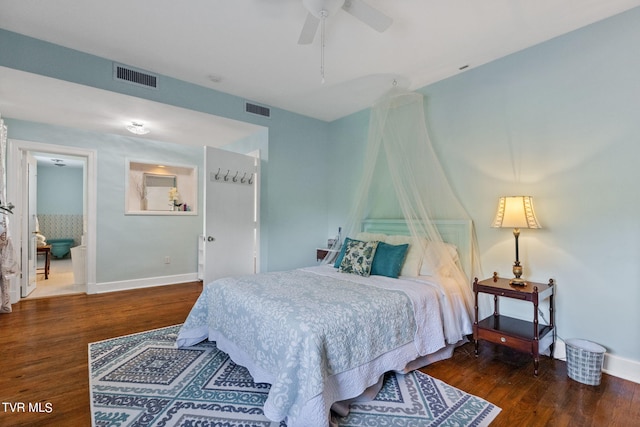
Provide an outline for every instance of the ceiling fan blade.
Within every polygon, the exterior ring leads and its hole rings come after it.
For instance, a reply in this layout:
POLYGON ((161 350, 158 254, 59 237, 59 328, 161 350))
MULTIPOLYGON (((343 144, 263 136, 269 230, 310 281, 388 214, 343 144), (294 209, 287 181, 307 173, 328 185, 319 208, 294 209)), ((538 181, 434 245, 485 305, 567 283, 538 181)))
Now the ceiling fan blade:
POLYGON ((309 44, 313 42, 318 27, 321 20, 310 13, 308 13, 300 35, 298 42, 298 44, 309 44))
POLYGON ((347 12, 379 32, 383 32, 391 26, 393 19, 361 0, 346 0, 342 8, 347 12))

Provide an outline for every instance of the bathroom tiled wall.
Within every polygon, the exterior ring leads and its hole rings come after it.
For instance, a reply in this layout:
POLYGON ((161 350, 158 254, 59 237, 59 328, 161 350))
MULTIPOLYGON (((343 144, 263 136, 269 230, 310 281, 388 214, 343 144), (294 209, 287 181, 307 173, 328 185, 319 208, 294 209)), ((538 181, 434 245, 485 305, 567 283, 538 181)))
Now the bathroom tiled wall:
POLYGON ((83 233, 83 215, 49 214, 38 214, 38 218, 41 234, 45 236, 47 240, 51 239, 72 238, 74 239, 74 246, 81 244, 81 237, 83 233))

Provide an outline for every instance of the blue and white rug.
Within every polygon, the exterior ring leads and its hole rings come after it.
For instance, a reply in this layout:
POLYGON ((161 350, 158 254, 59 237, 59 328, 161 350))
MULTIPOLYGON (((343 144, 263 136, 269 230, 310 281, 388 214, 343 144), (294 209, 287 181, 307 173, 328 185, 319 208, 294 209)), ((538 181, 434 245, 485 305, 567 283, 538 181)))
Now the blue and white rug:
MULTIPOLYGON (((231 361, 227 354, 216 348, 215 343, 205 342, 186 349, 174 349, 179 325, 89 344, 89 366, 92 425, 98 427, 153 426, 285 427, 286 423, 269 421, 263 414, 262 407, 270 388, 269 384, 255 383, 247 370, 231 361)), ((349 416, 337 419, 339 426, 488 426, 501 409, 484 400, 461 391, 418 371, 407 374, 388 374, 382 388, 374 401, 352 404, 349 416)))

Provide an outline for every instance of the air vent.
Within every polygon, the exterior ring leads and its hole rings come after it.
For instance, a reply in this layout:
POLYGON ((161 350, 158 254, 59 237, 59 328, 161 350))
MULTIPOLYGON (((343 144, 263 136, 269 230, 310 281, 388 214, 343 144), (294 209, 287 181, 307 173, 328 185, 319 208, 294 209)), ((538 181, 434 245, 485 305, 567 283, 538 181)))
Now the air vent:
POLYGON ((258 115, 269 118, 270 116, 270 109, 267 107, 262 106, 247 102, 245 104, 245 112, 253 114, 258 115))
POLYGON ((132 84, 149 88, 157 89, 157 76, 141 70, 119 64, 114 63, 114 79, 120 81, 130 83, 132 84))

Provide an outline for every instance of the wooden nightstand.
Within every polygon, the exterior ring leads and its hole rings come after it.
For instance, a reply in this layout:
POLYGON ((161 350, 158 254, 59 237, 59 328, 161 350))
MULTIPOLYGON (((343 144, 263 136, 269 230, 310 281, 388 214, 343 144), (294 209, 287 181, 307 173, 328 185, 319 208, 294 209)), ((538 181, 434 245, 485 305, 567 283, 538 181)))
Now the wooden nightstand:
POLYGON ((331 249, 327 248, 317 248, 316 251, 317 261, 321 261, 325 259, 325 258, 329 253, 333 254, 333 258, 338 252, 338 250, 331 249))
POLYGON ((473 284, 473 289, 475 297, 475 319, 473 329, 476 356, 478 354, 479 340, 481 339, 505 346, 520 351, 532 354, 534 361, 534 375, 538 375, 540 349, 550 348, 550 356, 553 357, 555 340, 554 319, 554 283, 552 278, 548 284, 526 282, 526 286, 511 285, 509 279, 499 278, 495 272, 493 278, 480 281, 476 278, 473 284), (503 297, 532 302, 534 314, 533 322, 513 318, 499 314, 498 305, 498 297, 503 297), (494 295, 494 313, 483 320, 478 320, 478 296, 479 292, 494 295), (539 302, 549 297, 549 308, 550 314, 549 325, 539 324, 538 319, 538 308, 539 302))

